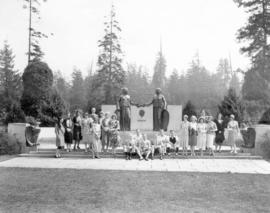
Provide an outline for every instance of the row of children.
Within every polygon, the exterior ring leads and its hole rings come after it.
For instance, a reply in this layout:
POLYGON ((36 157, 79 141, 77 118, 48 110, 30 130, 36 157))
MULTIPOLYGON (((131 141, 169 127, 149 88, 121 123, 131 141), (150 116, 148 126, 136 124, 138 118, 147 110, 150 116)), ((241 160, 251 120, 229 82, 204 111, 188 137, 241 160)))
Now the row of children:
POLYGON ((139 156, 139 160, 143 160, 144 158, 147 162, 149 159, 150 154, 151 156, 152 161, 156 152, 160 153, 160 158, 162 161, 164 154, 169 154, 173 151, 175 151, 176 156, 177 155, 179 148, 178 143, 179 139, 178 138, 175 134, 173 130, 170 131, 170 136, 165 135, 163 130, 161 129, 158 134, 155 140, 150 141, 145 133, 141 134, 141 132, 138 128, 135 135, 131 135, 131 139, 129 140, 125 143, 123 143, 123 149, 127 160, 131 160, 131 157, 133 153, 137 154, 139 156))

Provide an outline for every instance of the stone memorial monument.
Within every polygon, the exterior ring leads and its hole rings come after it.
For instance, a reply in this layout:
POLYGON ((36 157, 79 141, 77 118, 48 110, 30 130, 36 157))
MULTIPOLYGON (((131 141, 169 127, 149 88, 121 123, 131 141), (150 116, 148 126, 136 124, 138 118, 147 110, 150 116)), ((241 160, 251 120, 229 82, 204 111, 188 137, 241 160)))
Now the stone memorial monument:
POLYGON ((165 98, 160 88, 156 88, 153 98, 150 103, 140 105, 133 102, 129 94, 127 88, 122 88, 122 92, 117 101, 116 105, 102 105, 102 112, 108 112, 111 114, 117 113, 120 124, 121 131, 127 131, 139 129, 143 130, 152 131, 158 131, 163 128, 166 131, 171 129, 175 130, 179 130, 182 118, 182 105, 172 105, 168 106, 165 98), (169 115, 171 118, 169 121, 169 115))

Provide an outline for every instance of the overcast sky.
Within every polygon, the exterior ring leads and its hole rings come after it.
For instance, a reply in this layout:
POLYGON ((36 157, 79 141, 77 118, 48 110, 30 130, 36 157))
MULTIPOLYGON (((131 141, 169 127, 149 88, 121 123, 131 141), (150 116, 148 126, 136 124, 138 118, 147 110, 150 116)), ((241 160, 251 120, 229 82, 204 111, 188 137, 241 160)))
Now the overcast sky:
MULTIPOLYGON (((153 73, 153 68, 160 45, 160 37, 162 41, 163 51, 167 61, 167 74, 171 73, 174 68, 181 72, 188 68, 191 60, 197 52, 203 65, 211 72, 215 71, 220 58, 227 58, 231 55, 233 69, 239 68, 246 69, 250 61, 238 51, 241 45, 237 43, 235 36, 237 31, 246 21, 246 14, 234 4, 233 0, 118 0, 114 0, 118 20, 122 29, 121 38, 122 48, 125 54, 124 64, 133 63, 147 67, 149 73, 153 73)), ((97 42, 104 34, 103 22, 109 13, 112 1, 108 0, 48 0, 40 6, 42 21, 35 21, 33 26, 48 34, 53 33, 54 35, 42 41, 41 46, 45 54, 45 60, 53 70, 60 70, 65 76, 69 77, 74 67, 80 68, 85 75, 91 64, 96 65, 98 50, 97 42)), ((26 65, 27 59, 27 38, 28 13, 23 8, 23 0, 0 0, 0 43, 3 47, 3 41, 8 40, 16 56, 16 68, 22 71, 26 65)))

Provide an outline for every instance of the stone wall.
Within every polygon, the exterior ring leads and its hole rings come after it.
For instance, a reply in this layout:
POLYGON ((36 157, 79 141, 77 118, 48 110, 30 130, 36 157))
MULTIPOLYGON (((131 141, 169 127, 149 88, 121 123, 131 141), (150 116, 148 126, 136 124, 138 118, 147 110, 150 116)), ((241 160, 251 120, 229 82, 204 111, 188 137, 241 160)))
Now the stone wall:
MULTIPOLYGON (((24 123, 9 123, 8 126, 8 134, 11 136, 15 136, 17 140, 21 143, 25 143, 25 129, 28 124, 24 123)), ((46 141, 46 143, 55 143, 55 137, 56 139, 55 131, 53 127, 42 127, 40 128, 41 130, 38 139, 38 143, 42 143, 42 142, 46 141)))

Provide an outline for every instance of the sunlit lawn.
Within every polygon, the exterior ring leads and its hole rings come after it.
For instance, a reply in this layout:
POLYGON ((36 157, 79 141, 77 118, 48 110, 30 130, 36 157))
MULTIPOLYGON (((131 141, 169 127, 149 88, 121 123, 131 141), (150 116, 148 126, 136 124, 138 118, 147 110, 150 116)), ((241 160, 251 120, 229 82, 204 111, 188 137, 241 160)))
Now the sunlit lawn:
POLYGON ((143 172, 117 171, 78 170, 66 169, 31 169, 9 168, 0 168, 0 212, 128 212, 236 212, 270 212, 270 176, 264 175, 234 174, 198 173, 143 172))

